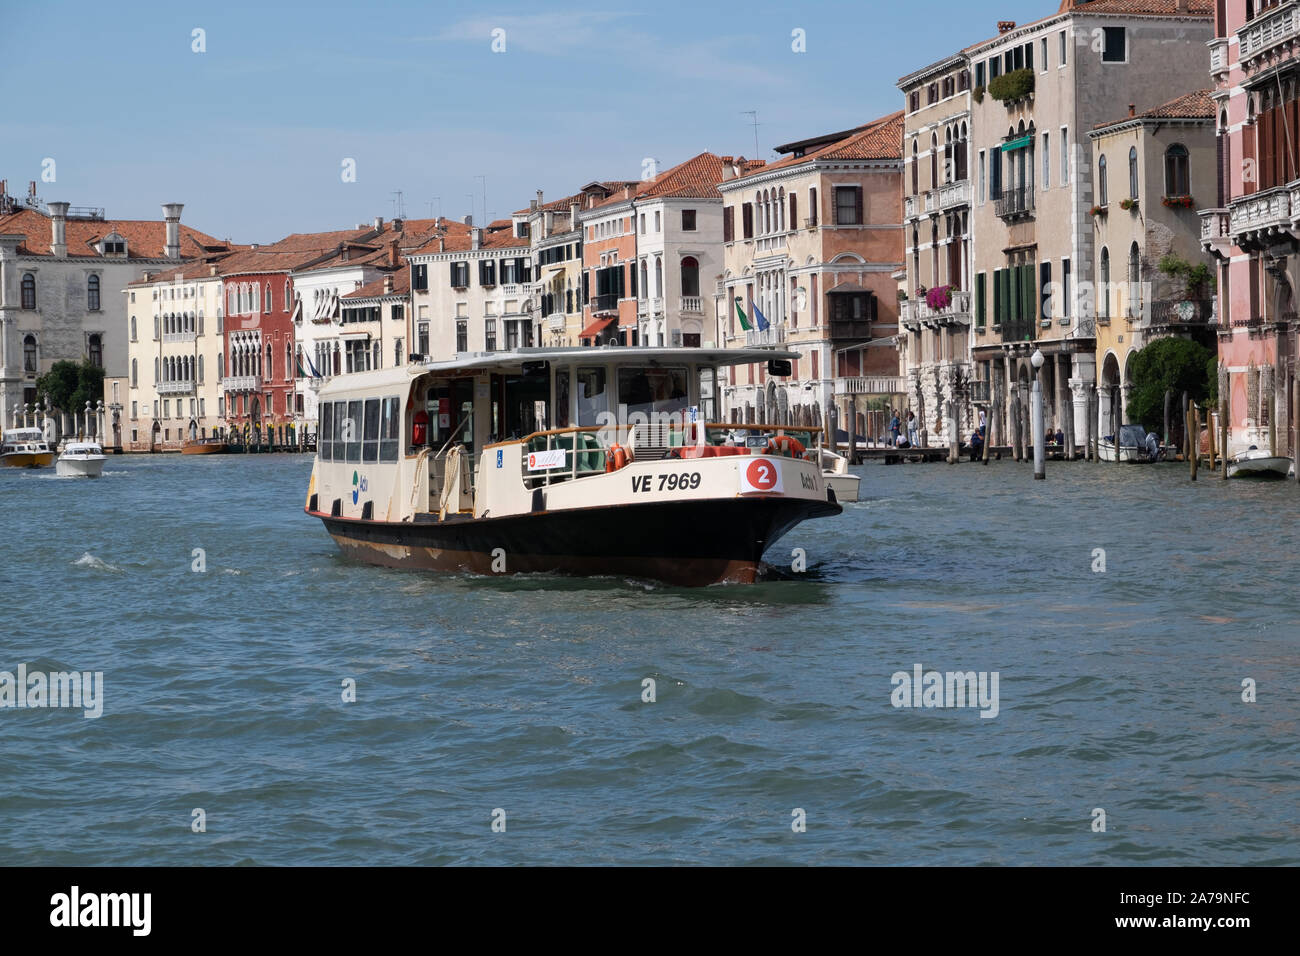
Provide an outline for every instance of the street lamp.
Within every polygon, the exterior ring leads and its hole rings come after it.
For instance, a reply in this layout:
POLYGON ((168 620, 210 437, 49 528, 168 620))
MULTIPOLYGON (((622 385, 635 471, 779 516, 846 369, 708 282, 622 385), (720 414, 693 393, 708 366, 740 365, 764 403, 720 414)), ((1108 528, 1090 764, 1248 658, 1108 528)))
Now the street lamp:
POLYGON ((1031 422, 1034 462, 1034 479, 1045 479, 1045 436, 1043 398, 1039 372, 1045 360, 1041 349, 1036 349, 1030 359, 1035 372, 1032 387, 1031 422))

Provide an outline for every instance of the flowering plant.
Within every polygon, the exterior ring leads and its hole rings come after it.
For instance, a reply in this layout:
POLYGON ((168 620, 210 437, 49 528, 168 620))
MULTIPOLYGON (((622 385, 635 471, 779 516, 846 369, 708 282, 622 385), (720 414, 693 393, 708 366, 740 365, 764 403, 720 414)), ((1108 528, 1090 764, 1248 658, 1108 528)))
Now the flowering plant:
POLYGON ((1090 210, 1090 215, 1094 216, 1094 217, 1107 214, 1107 206, 1101 205, 1094 205, 1090 210))
POLYGON ((1124 198, 1120 204, 1121 208, 1125 210, 1132 210, 1138 206, 1138 200, 1133 198, 1124 198))
POLYGON ((1194 208, 1195 204, 1191 196, 1167 196, 1163 198, 1163 203, 1166 207, 1175 208, 1194 208))
POLYGON ((932 311, 937 311, 950 307, 952 299, 951 294, 952 289, 951 285, 935 286, 929 290, 926 295, 926 304, 932 311))

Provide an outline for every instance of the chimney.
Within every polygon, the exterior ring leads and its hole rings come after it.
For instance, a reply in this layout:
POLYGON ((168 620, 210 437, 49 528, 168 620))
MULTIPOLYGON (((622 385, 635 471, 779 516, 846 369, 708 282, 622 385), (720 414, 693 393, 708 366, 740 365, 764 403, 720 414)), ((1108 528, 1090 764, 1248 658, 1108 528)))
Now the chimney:
POLYGON ((624 197, 628 199, 632 198, 633 188, 631 184, 624 184, 624 197))
POLYGON ((445 237, 439 236, 438 240, 439 250, 440 253, 444 253, 446 251, 445 246, 445 237))
POLYGON ((404 227, 404 222, 401 218, 392 219, 391 225, 394 232, 402 232, 404 227))
POLYGON ((391 294, 393 291, 393 277, 390 275, 385 275, 383 282, 383 290, 385 294, 391 294))
POLYGON ((569 207, 569 229, 576 229, 578 225, 579 202, 575 199, 570 202, 569 207))
POLYGON ((218 266, 215 264, 209 264, 209 277, 216 277, 218 274, 218 266))
POLYGON ((473 222, 472 215, 466 215, 463 219, 463 224, 467 226, 472 226, 473 222))
POLYGON ((378 216, 373 218, 372 223, 372 229, 376 232, 382 232, 384 223, 383 217, 378 216))
POLYGON ((548 236, 552 234, 554 230, 554 211, 548 210, 543 213, 543 236, 548 236))
POLYGON ((53 256, 61 258, 66 257, 67 253, 66 234, 66 219, 70 204, 66 202, 50 202, 48 206, 51 218, 52 239, 50 249, 53 256))
POLYGON ((166 257, 175 259, 180 257, 181 252, 180 235, 180 220, 183 204, 179 203, 170 203, 162 205, 166 224, 166 243, 164 252, 166 257))
POLYGON ((471 229, 471 249, 476 250, 480 249, 482 244, 482 233, 483 231, 481 227, 475 227, 471 229))
POLYGON ((1135 104, 1130 103, 1128 107, 1129 112, 1128 113, 1129 117, 1135 117, 1135 104))
POLYGON ((1016 25, 1016 21, 998 21, 998 31, 999 35, 1009 32, 1015 29, 1016 25))
POLYGON ((389 265, 395 267, 399 264, 399 255, 398 248, 399 242, 397 238, 393 238, 390 242, 389 249, 389 265))

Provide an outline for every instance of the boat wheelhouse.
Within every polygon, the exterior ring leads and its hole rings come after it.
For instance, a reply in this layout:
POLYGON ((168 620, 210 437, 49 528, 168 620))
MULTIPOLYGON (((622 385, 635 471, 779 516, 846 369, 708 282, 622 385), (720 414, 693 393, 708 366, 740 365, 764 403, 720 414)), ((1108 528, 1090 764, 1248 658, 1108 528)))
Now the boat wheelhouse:
POLYGON ((345 555, 379 565, 487 573, 547 572, 644 577, 682 585, 754 581, 765 550, 802 520, 841 512, 822 475, 821 428, 748 424, 744 428, 770 436, 763 448, 737 447, 725 443, 735 424, 715 422, 723 367, 771 361, 770 370, 786 375, 795 352, 607 347, 518 350, 465 354, 458 359, 338 377, 321 389, 318 449, 304 510, 320 519, 345 555))
POLYGON ((47 467, 55 462, 55 453, 46 438, 43 430, 38 427, 21 427, 15 429, 5 430, 0 441, 0 466, 34 468, 47 467))

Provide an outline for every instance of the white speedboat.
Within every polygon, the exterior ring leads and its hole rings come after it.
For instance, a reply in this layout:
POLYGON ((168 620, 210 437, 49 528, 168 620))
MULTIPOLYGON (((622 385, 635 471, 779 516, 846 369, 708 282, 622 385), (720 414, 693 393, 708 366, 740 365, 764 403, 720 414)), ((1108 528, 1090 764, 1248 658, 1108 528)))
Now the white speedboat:
POLYGON ((60 477, 81 477, 96 478, 101 476, 106 459, 101 446, 94 442, 71 441, 66 443, 56 463, 56 474, 60 477))
POLYGON ((757 580, 764 551, 803 520, 842 513, 829 496, 818 460, 822 428, 745 424, 771 436, 763 448, 708 444, 708 438, 733 426, 709 420, 719 393, 720 367, 766 363, 770 374, 786 376, 797 353, 770 349, 624 348, 530 348, 465 354, 458 358, 336 377, 321 388, 318 449, 305 501, 305 513, 320 520, 344 554, 369 564, 440 571, 506 574, 533 572, 630 576, 689 586, 757 580))
POLYGON ((41 428, 33 427, 25 427, 4 431, 0 449, 0 466, 36 468, 47 467, 55 462, 55 453, 46 439, 41 428))
POLYGON ((1292 462, 1290 458, 1272 455, 1267 451, 1252 445, 1249 449, 1231 458, 1228 463, 1227 477, 1235 478, 1285 479, 1291 470, 1292 462))
MULTIPOLYGON (((1153 460, 1148 445, 1145 431, 1141 425, 1130 424, 1120 426, 1120 437, 1118 451, 1118 461, 1124 463, 1147 463, 1153 460)), ((1098 456, 1102 462, 1115 462, 1117 453, 1113 435, 1108 435, 1100 438, 1098 442, 1098 456)))
POLYGON ((859 498, 859 489, 861 477, 850 473, 848 459, 844 456, 823 447, 821 453, 823 479, 830 490, 834 492, 836 501, 841 502, 857 502, 859 498))

